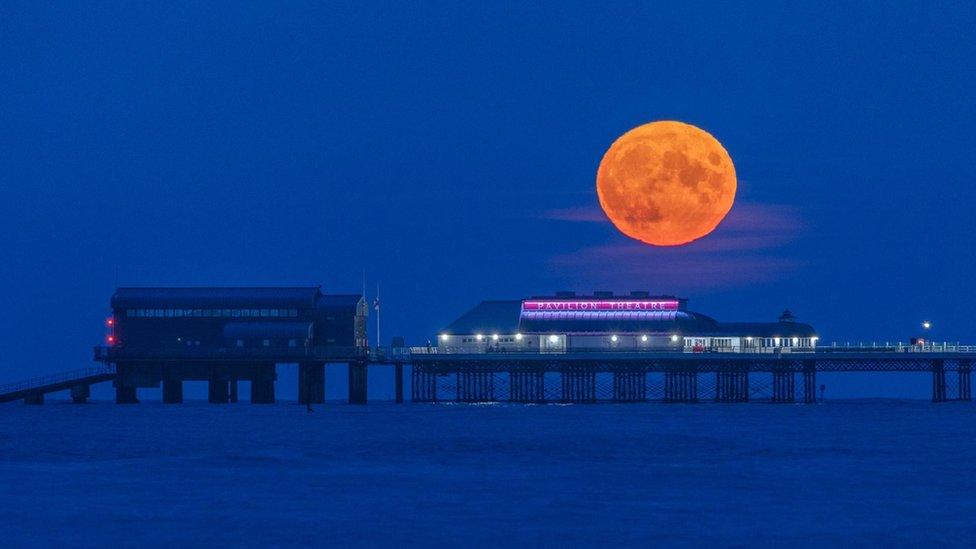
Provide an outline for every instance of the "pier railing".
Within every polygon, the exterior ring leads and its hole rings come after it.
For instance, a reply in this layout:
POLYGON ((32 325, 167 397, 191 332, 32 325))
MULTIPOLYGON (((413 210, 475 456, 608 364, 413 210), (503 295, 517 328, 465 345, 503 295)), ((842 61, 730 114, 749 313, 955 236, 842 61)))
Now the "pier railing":
POLYGON ((808 355, 840 353, 976 353, 976 345, 964 345, 956 343, 943 343, 919 345, 897 343, 865 343, 808 347, 704 347, 643 348, 629 346, 611 347, 554 349, 490 347, 480 348, 439 346, 413 347, 409 349, 410 354, 422 355, 441 354, 530 354, 550 355, 598 353, 603 354, 618 352, 632 354, 636 353, 657 354, 720 354, 724 353, 781 355, 792 354, 801 354, 808 355))
POLYGON ((100 365, 91 367, 73 370, 47 375, 35 377, 15 382, 0 385, 0 395, 40 388, 103 375, 115 374, 116 370, 114 366, 110 365, 100 365))

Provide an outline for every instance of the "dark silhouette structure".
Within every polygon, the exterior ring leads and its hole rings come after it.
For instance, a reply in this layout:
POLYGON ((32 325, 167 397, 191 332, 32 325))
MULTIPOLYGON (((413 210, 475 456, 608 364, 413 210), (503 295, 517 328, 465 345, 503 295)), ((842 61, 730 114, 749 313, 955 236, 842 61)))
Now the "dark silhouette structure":
MULTIPOLYGON (((329 295, 316 288, 119 288, 112 298, 105 345, 94 348, 98 366, 0 386, 0 402, 19 400, 40 405, 48 392, 70 390, 73 402, 86 402, 91 384, 113 381, 117 403, 138 403, 138 388, 161 387, 165 404, 182 402, 184 380, 207 380, 210 403, 237 402, 239 382, 250 383, 251 403, 274 403, 277 363, 298 363, 298 402, 307 405, 325 402, 325 363, 341 363, 348 367, 348 402, 366 404, 368 365, 394 365, 396 402, 404 402, 404 367, 410 365, 410 398, 416 402, 646 402, 817 402, 818 372, 926 372, 932 376, 932 401, 971 400, 971 366, 976 357, 976 347, 924 344, 846 347, 785 344, 786 338, 815 341, 812 328, 798 323, 788 310, 775 324, 728 324, 735 332, 769 340, 749 345, 749 336, 734 336, 705 317, 684 312, 681 301, 670 299, 671 310, 644 309, 606 312, 610 323, 622 319, 635 327, 632 331, 606 332, 604 317, 564 309, 565 300, 580 302, 575 296, 545 298, 557 308, 555 316, 516 302, 485 302, 461 318, 471 326, 456 321, 452 335, 461 345, 407 347, 402 338, 394 338, 392 347, 367 347, 367 305, 362 295, 329 295), (498 320, 510 323, 512 341, 506 342, 508 331, 486 336, 479 332, 498 320), (662 341, 662 345, 643 345, 642 331, 662 341), (570 327, 554 346, 546 341, 561 336, 551 328, 570 327), (622 345, 617 333, 630 333, 632 344, 622 345), (602 332, 577 331, 579 325, 597 326, 602 332), (688 327, 703 327, 703 333, 693 333, 688 327)), ((642 294, 615 301, 608 293, 594 296, 605 307, 619 308, 619 302, 654 299, 642 294)))
POLYGON ((108 322, 111 329, 105 346, 96 349, 96 360, 115 367, 116 402, 137 403, 137 388, 162 386, 164 403, 177 403, 183 400, 183 381, 202 380, 209 382, 209 401, 215 403, 236 402, 239 381, 250 382, 252 403, 272 403, 275 398, 276 363, 295 363, 299 364, 299 403, 324 403, 324 365, 328 362, 347 362, 350 370, 350 391, 365 395, 366 319, 368 308, 362 295, 324 295, 318 287, 287 287, 283 288, 119 288, 111 298, 112 316, 108 322))

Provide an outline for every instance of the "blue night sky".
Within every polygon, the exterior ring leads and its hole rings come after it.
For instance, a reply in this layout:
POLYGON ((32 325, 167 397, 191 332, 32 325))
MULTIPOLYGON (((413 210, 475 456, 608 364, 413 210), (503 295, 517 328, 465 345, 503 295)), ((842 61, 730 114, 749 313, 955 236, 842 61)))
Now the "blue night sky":
POLYGON ((248 6, 207 2, 104 6, 7 2, 0 9, 0 283, 3 289, 0 380, 90 365, 91 347, 102 341, 110 294, 119 285, 238 285, 321 284, 326 292, 359 292, 363 268, 382 285, 384 338, 400 333, 417 345, 478 301, 555 292, 641 289, 689 297, 691 308, 722 320, 772 320, 787 306, 829 341, 908 339, 925 318, 934 321, 934 338, 974 342, 974 247, 976 76, 976 9, 972 2, 877 7, 766 4, 606 7, 435 4, 413 7, 355 2, 248 6), (735 162, 739 183, 736 205, 714 234, 684 248, 649 248, 623 236, 601 215, 594 190, 596 167, 611 141, 632 127, 661 118, 681 120, 704 128, 722 142, 735 162))

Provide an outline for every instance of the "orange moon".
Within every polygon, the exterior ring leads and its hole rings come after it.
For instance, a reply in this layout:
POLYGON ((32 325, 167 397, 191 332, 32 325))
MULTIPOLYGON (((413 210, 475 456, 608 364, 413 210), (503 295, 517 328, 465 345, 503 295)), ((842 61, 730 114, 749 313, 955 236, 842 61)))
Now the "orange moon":
POLYGON ((737 182, 734 165, 728 153, 714 137, 702 129, 678 121, 658 121, 636 127, 619 137, 605 153, 598 168, 596 186, 601 207, 616 227, 627 236, 656 246, 675 246, 688 243, 711 233, 730 211, 736 194, 737 182))

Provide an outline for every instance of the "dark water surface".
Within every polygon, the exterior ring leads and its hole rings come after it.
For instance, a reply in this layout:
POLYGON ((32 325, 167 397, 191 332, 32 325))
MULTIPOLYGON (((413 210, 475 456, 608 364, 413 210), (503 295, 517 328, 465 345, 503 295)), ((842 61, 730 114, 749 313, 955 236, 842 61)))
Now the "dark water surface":
POLYGON ((976 405, 968 403, 933 404, 920 401, 849 401, 812 405, 583 405, 567 406, 371 404, 363 408, 329 403, 309 415, 297 404, 216 406, 196 401, 170 407, 156 403, 122 406, 104 402, 78 406, 53 401, 37 408, 16 403, 0 406, 0 537, 6 546, 47 545, 336 545, 589 545, 620 544, 817 545, 834 544, 905 545, 928 544, 971 545, 976 537, 976 405))

